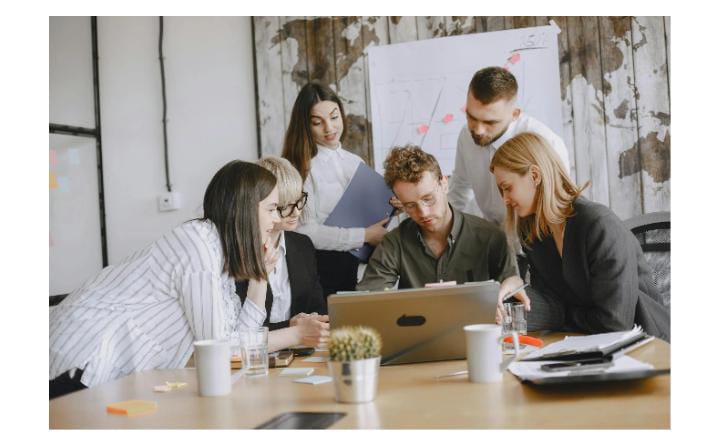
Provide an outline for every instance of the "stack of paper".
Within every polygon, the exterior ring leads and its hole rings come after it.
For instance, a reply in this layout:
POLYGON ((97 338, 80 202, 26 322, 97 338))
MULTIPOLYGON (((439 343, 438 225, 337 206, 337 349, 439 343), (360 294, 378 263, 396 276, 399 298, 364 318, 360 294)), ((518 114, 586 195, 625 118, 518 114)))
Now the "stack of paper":
POLYGON ((642 328, 636 325, 632 330, 626 331, 605 333, 585 336, 569 336, 562 340, 548 345, 523 358, 523 361, 542 360, 564 360, 590 358, 605 357, 630 346, 642 340, 647 337, 642 328))
POLYGON ((605 374, 620 373, 625 373, 639 371, 654 370, 654 366, 650 364, 642 362, 628 356, 623 356, 613 361, 612 366, 600 371, 587 370, 576 372, 571 371, 549 372, 541 370, 542 365, 555 363, 555 361, 535 361, 531 362, 525 361, 517 361, 510 364, 509 371, 524 381, 531 381, 548 378, 556 377, 579 376, 595 375, 599 373, 605 374))

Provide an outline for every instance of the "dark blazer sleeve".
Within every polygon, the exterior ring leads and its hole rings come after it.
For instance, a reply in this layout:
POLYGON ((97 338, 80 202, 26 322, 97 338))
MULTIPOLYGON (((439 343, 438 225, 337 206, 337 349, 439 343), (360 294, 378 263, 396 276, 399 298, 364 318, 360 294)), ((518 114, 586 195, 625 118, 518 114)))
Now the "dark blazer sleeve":
POLYGON ((304 241, 304 254, 303 258, 307 265, 307 278, 306 307, 304 312, 309 313, 315 312, 319 314, 324 315, 328 313, 326 300, 324 296, 317 269, 316 251, 309 237, 304 235, 300 235, 304 241))
POLYGON ((526 290, 531 302, 531 309, 528 313, 527 318, 528 331, 539 331, 544 330, 561 331, 565 329, 565 305, 558 297, 545 283, 537 268, 534 270, 532 262, 530 266, 531 284, 526 290))
POLYGON ((572 263, 582 264, 586 263, 589 283, 586 288, 579 287, 576 289, 588 291, 589 303, 584 306, 568 305, 566 318, 572 325, 587 333, 596 333, 627 330, 632 328, 635 321, 635 311, 637 306, 639 291, 637 262, 634 251, 634 245, 627 239, 632 236, 613 213, 609 211, 599 216, 594 216, 591 222, 586 222, 581 232, 576 232, 573 241, 566 241, 565 244, 580 245, 580 249, 570 252, 575 256, 584 254, 587 260, 567 260, 572 263))
POLYGON ((303 312, 309 314, 315 312, 319 314, 327 314, 327 305, 319 279, 317 268, 316 252, 311 240, 305 235, 293 232, 286 232, 287 255, 288 269, 291 287, 291 316, 303 312))

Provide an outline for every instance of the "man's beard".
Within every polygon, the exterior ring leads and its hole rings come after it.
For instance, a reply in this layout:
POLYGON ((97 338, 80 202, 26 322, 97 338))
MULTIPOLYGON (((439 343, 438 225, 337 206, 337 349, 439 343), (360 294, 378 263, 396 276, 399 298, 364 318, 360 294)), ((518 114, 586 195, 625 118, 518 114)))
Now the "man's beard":
POLYGON ((502 131, 497 134, 493 136, 479 136, 472 131, 470 131, 471 136, 475 144, 481 146, 487 146, 493 143, 499 139, 508 129, 510 124, 508 124, 502 131))

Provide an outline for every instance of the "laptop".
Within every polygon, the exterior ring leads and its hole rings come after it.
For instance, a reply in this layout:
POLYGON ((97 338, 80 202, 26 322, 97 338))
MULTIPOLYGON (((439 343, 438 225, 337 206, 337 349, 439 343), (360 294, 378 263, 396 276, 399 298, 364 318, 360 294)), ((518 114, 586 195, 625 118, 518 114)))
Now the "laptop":
POLYGON ((411 289, 371 292, 348 292, 332 295, 327 299, 331 329, 347 326, 368 326, 378 331, 382 339, 382 365, 400 364, 433 361, 462 359, 466 357, 465 335, 463 329, 465 325, 483 323, 494 323, 500 284, 493 280, 481 282, 474 282, 456 286, 411 289))

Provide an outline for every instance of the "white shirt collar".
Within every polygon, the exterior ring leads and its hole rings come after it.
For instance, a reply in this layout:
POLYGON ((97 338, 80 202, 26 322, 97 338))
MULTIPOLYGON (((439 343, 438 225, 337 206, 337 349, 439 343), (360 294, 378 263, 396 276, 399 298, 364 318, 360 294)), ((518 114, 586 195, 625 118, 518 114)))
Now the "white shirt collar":
POLYGON ((318 155, 322 157, 323 160, 326 160, 331 157, 335 156, 341 158, 341 159, 345 158, 344 150, 340 144, 337 149, 328 148, 318 144, 317 147, 318 151, 318 155))
POLYGON ((515 130, 516 126, 522 115, 522 113, 514 120, 512 120, 504 134, 489 146, 491 146, 493 150, 497 150, 503 144, 508 140, 515 135, 515 130))
POLYGON ((283 257, 286 255, 286 247, 285 232, 281 230, 279 241, 279 250, 280 250, 283 257))

